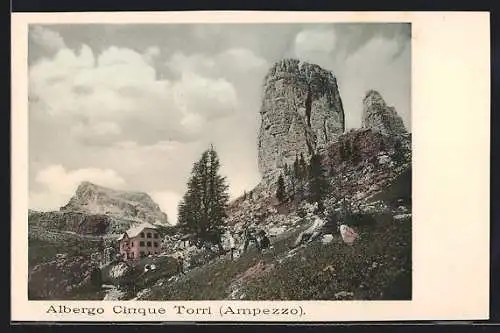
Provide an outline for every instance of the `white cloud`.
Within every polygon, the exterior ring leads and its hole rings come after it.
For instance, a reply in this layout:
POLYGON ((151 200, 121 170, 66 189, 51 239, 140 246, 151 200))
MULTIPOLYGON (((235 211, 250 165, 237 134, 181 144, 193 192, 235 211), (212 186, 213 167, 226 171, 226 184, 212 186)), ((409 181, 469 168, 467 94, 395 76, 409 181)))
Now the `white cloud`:
POLYGON ((60 34, 48 28, 36 25, 30 32, 30 36, 31 40, 41 47, 47 51, 52 52, 56 52, 66 47, 65 43, 63 39, 60 34))
POLYGON ((71 170, 67 170, 61 165, 49 165, 38 172, 35 179, 37 183, 43 185, 43 190, 34 192, 30 192, 29 205, 31 209, 50 210, 56 210, 67 202, 74 193, 79 184, 84 181, 88 181, 102 186, 114 188, 122 188, 127 182, 112 169, 86 168, 71 170))
POLYGON ((335 33, 333 29, 323 30, 325 29, 309 29, 299 32, 296 36, 294 46, 294 53, 296 57, 304 61, 310 62, 322 66, 327 66, 333 62, 333 52, 335 48, 337 40, 335 33))
POLYGON ((148 62, 152 62, 153 61, 160 56, 161 52, 160 48, 157 46, 150 46, 152 47, 148 47, 144 53, 144 56, 148 62))
POLYGON ((319 51, 324 52, 329 52, 333 51, 336 41, 336 37, 334 32, 332 29, 326 30, 321 30, 304 30, 298 33, 295 39, 295 45, 296 51, 301 52, 315 52, 319 51))
POLYGON ((83 124, 81 123, 74 126, 71 130, 72 135, 76 137, 84 137, 82 138, 91 137, 95 137, 98 141, 101 136, 106 136, 110 135, 111 136, 118 135, 122 133, 120 126, 115 123, 109 122, 100 122, 102 123, 88 124, 83 124))
MULTIPOLYGON (((56 208, 65 203, 72 193, 70 183, 90 164, 97 170, 114 170, 116 177, 126 180, 126 184, 110 181, 109 186, 150 193, 172 220, 176 216, 178 201, 184 192, 192 165, 210 143, 214 143, 222 164, 221 172, 228 177, 231 197, 236 197, 246 190, 251 190, 258 181, 256 139, 258 128, 262 81, 272 61, 283 54, 283 49, 291 42, 291 48, 287 54, 315 63, 333 71, 338 77, 348 125, 356 128, 360 123, 361 99, 367 87, 380 90, 387 102, 394 105, 400 113, 409 102, 404 100, 409 81, 409 54, 405 53, 403 59, 391 63, 393 46, 384 39, 365 45, 349 58, 343 59, 336 56, 344 45, 341 33, 334 29, 306 29, 289 39, 296 30, 291 30, 279 42, 271 31, 268 38, 251 32, 246 37, 252 43, 239 43, 241 33, 224 39, 231 43, 219 43, 225 27, 221 25, 200 25, 198 33, 209 34, 205 41, 219 38, 217 43, 195 45, 188 39, 178 47, 162 38, 146 41, 151 47, 136 51, 131 48, 100 45, 93 50, 102 49, 101 53, 93 52, 89 46, 84 45, 78 50, 70 49, 53 34, 52 57, 30 64, 30 94, 37 102, 30 105, 30 208, 45 207, 56 208), (64 165, 63 171, 39 173, 46 165, 64 165), (173 47, 178 51, 167 59, 162 51, 173 47), (177 75, 167 80, 158 78, 172 73, 177 75), (159 72, 166 67, 167 73, 159 72), (41 179, 35 176, 45 174, 41 179)), ((113 41, 99 38, 100 42, 113 41)))
POLYGON ((405 48, 398 59, 394 59, 394 55, 399 51, 400 45, 395 41, 377 37, 371 40, 346 59, 342 66, 338 67, 337 75, 348 127, 357 127, 361 126, 362 108, 362 98, 368 89, 374 89, 380 92, 387 104, 395 107, 407 127, 411 127, 410 116, 411 111, 410 99, 411 93, 409 76, 411 71, 410 54, 410 48, 405 48))
POLYGON ((166 213, 168 217, 169 223, 173 224, 177 224, 178 204, 181 200, 181 196, 177 193, 172 191, 154 191, 150 194, 152 198, 160 207, 160 209, 166 213))
POLYGON ((235 89, 233 85, 223 78, 208 78, 200 76, 196 74, 187 72, 182 77, 172 88, 174 95, 174 101, 179 108, 185 115, 190 116, 194 114, 201 118, 206 120, 215 119, 225 116, 233 112, 238 103, 235 89))
POLYGON ((178 52, 174 53, 165 65, 172 71, 180 75, 185 74, 191 74, 195 73, 202 76, 218 78, 233 79, 236 77, 249 78, 245 75, 259 75, 258 79, 262 79, 264 72, 268 70, 268 65, 267 61, 254 53, 251 50, 242 48, 231 48, 212 55, 208 55, 200 53, 188 55, 178 52))
MULTIPOLYGON (((111 141, 132 140, 142 143, 153 143, 159 140, 171 139, 176 140, 190 140, 198 135, 200 126, 214 119, 227 116, 237 108, 238 100, 234 86, 224 78, 209 78, 185 69, 178 81, 157 80, 155 68, 140 54, 130 49, 114 47, 110 47, 96 57, 88 46, 84 46, 77 52, 67 49, 62 49, 51 59, 45 59, 33 65, 30 69, 30 94, 46 107, 38 111, 35 104, 31 104, 34 113, 47 111, 53 117, 73 117, 74 129, 70 132, 87 143, 95 141, 95 134, 111 141), (81 123, 86 119, 91 119, 91 124, 81 123)), ((157 54, 158 49, 148 49, 149 54, 157 54)))
POLYGON ((367 90, 373 89, 378 90, 388 104, 394 106, 406 125, 410 127, 410 83, 409 78, 411 69, 409 48, 404 49, 397 59, 395 55, 401 50, 401 41, 378 36, 371 38, 368 42, 364 43, 353 53, 347 55, 345 47, 350 44, 349 38, 357 38, 353 35, 337 35, 335 28, 326 30, 314 29, 303 30, 297 34, 294 41, 293 52, 296 57, 302 60, 319 65, 326 69, 331 70, 338 80, 339 88, 346 117, 345 118, 347 128, 357 128, 361 126, 362 110, 362 99, 367 90))
POLYGON ((197 54, 187 55, 181 52, 175 52, 168 60, 165 64, 171 71, 180 75, 184 73, 196 73, 199 75, 210 75, 214 69, 215 65, 215 61, 210 57, 203 54, 197 54))
POLYGON ((223 64, 226 68, 228 67, 241 73, 250 72, 256 70, 267 69, 267 62, 262 58, 255 55, 251 50, 239 48, 235 48, 226 50, 217 55, 216 58, 219 64, 223 64))

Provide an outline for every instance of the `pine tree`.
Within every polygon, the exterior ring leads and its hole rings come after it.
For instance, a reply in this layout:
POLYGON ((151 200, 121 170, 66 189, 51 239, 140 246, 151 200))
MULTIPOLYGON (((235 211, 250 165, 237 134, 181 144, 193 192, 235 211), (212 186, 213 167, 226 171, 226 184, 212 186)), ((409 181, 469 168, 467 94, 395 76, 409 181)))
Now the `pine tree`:
POLYGON ((224 177, 218 174, 220 167, 220 162, 216 152, 212 146, 209 152, 209 158, 210 162, 209 171, 209 202, 208 200, 209 208, 209 230, 214 231, 219 235, 224 227, 225 218, 227 217, 226 211, 229 201, 228 186, 224 177))
POLYGON ((349 143, 344 141, 341 145, 340 148, 340 154, 342 161, 346 161, 350 158, 351 154, 350 147, 349 143))
POLYGON ((303 153, 300 154, 299 165, 299 179, 306 179, 307 177, 308 172, 308 168, 304 158, 303 153))
POLYGON ((282 174, 279 175, 277 183, 276 197, 279 201, 280 203, 283 202, 283 201, 285 197, 285 186, 284 179, 282 174))
POLYGON ((402 141, 397 140, 395 143, 394 148, 394 153, 392 157, 393 158, 395 162, 399 164, 404 162, 405 158, 403 146, 401 142, 402 141))
POLYGON ((226 209, 229 201, 228 188, 226 184, 226 179, 218 174, 220 163, 216 152, 212 147, 203 153, 199 161, 194 163, 187 186, 187 190, 182 199, 178 207, 178 220, 180 228, 186 233, 194 233, 197 239, 202 243, 212 243, 221 246, 221 241, 220 236, 223 231, 226 216, 226 209))
POLYGON ((317 154, 313 154, 311 157, 309 169, 309 178, 310 194, 310 198, 312 202, 317 202, 319 211, 324 211, 324 206, 322 201, 328 189, 328 183, 325 176, 325 171, 321 161, 321 156, 317 154))
POLYGON ((293 175, 297 181, 300 177, 299 160, 297 155, 296 154, 296 158, 293 165, 293 175))
POLYGON ((361 159, 361 156, 359 151, 355 146, 353 142, 351 142, 350 147, 350 157, 351 161, 355 164, 359 163, 361 159))
POLYGON ((382 138, 379 144, 379 150, 381 151, 385 151, 386 149, 386 145, 383 139, 382 138))

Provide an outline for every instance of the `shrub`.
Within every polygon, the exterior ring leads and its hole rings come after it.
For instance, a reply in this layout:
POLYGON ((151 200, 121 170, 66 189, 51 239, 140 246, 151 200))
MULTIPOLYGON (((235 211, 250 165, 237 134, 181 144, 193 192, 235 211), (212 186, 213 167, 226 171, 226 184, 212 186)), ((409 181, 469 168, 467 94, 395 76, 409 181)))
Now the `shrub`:
POLYGON ((351 213, 346 216, 344 220, 344 223, 348 225, 357 227, 366 226, 371 226, 375 225, 376 221, 374 217, 373 216, 369 214, 359 213, 351 213))

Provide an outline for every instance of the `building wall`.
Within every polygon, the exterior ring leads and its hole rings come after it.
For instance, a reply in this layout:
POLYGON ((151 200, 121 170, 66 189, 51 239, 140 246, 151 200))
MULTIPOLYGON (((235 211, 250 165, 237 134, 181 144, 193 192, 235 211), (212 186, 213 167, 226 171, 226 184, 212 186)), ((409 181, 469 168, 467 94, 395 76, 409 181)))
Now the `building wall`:
POLYGON ((134 249, 137 249, 137 255, 142 256, 146 256, 150 254, 155 255, 160 254, 161 240, 160 236, 157 230, 153 229, 144 229, 142 233, 135 237, 134 238, 134 249))
POLYGON ((129 239, 125 238, 120 243, 120 252, 125 260, 131 260, 138 259, 144 256, 152 255, 156 255, 160 253, 161 241, 160 235, 156 230, 152 229, 145 229, 137 236, 129 239), (126 258, 124 255, 127 251, 126 244, 129 244, 128 256, 126 258))

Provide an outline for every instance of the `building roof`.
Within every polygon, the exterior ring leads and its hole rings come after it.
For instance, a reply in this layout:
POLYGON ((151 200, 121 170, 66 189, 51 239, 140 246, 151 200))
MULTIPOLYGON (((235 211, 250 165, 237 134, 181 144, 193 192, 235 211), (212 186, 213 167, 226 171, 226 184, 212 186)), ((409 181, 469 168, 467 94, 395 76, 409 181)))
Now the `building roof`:
POLYGON ((127 233, 123 233, 116 239, 120 241, 121 240, 124 238, 126 237, 124 236, 128 236, 127 233))
POLYGON ((149 223, 142 223, 142 224, 134 226, 129 229, 117 239, 119 240, 123 239, 125 234, 130 238, 136 237, 138 235, 145 229, 157 229, 157 226, 154 225, 149 223))

